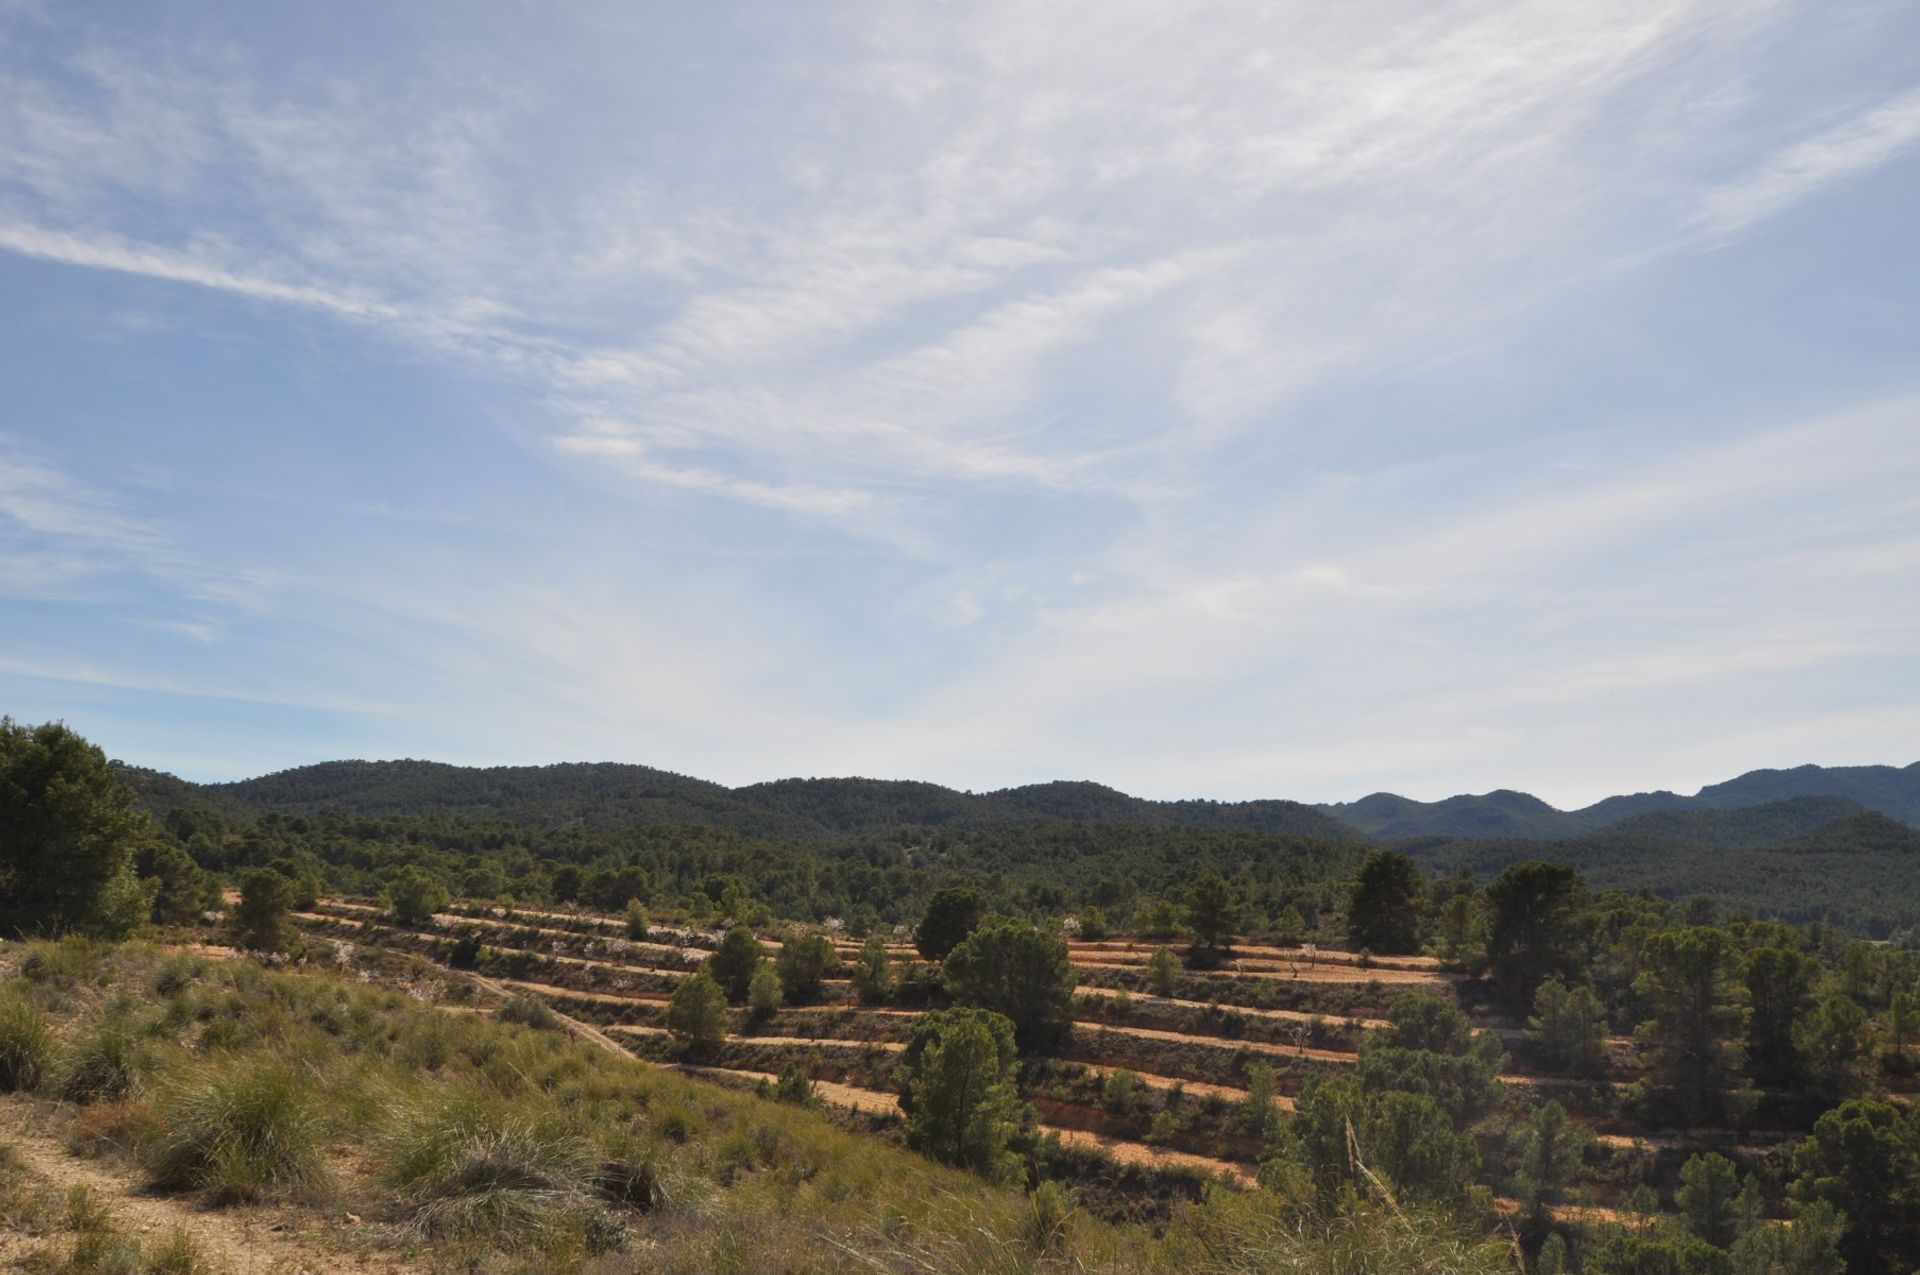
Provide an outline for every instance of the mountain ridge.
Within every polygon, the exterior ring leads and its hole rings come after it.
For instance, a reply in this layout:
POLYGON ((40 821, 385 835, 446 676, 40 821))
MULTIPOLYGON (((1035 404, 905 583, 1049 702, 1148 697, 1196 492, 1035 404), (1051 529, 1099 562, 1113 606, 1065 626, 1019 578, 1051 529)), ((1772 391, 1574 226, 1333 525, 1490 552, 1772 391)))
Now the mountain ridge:
POLYGON ((467 767, 412 758, 383 761, 345 760, 312 764, 227 783, 195 784, 167 774, 119 764, 151 801, 180 806, 196 795, 213 805, 287 814, 332 810, 365 814, 448 814, 501 817, 543 825, 711 824, 758 836, 841 835, 903 824, 962 828, 1048 821, 1146 823, 1234 829, 1397 843, 1435 839, 1557 841, 1592 834, 1650 815, 1742 810, 1803 798, 1834 798, 1920 828, 1920 765, 1760 769, 1702 788, 1690 797, 1667 791, 1614 795, 1575 810, 1561 810, 1530 794, 1506 788, 1428 802, 1380 791, 1352 802, 1308 804, 1282 799, 1234 801, 1141 799, 1096 782, 1059 780, 976 793, 922 781, 840 777, 790 778, 732 787, 672 771, 630 763, 567 762, 538 766, 467 767))

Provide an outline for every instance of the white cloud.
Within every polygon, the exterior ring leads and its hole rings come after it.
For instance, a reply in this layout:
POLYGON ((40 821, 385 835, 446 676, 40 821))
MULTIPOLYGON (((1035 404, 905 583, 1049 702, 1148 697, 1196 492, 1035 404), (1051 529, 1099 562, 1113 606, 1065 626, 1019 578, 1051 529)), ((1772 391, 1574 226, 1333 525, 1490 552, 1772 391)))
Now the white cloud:
POLYGON ((1920 88, 1896 95, 1775 153, 1745 175, 1706 194, 1693 217, 1692 226, 1705 237, 1725 240, 1810 198, 1829 187, 1887 164, 1920 142, 1920 88))

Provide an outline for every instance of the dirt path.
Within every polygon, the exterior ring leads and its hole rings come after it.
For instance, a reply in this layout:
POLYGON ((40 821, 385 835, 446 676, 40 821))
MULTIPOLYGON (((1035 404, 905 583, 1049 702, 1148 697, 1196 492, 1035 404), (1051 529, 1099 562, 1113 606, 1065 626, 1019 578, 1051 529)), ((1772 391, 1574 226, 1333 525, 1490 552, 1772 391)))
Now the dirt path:
POLYGON ((1094 1148, 1118 1162, 1158 1167, 1195 1170, 1245 1188, 1256 1185, 1255 1172, 1247 1166, 1188 1153, 1166 1150, 1131 1141, 1109 1137, 1086 1131, 1042 1126, 1058 1136, 1064 1145, 1094 1148))
MULTIPOLYGON (((1445 987, 1459 980, 1459 976, 1423 970, 1388 969, 1379 968, 1363 969, 1349 965, 1330 964, 1324 961, 1313 967, 1261 962, 1239 962, 1239 969, 1225 968, 1204 972, 1211 975, 1235 979, 1262 979, 1310 985, 1368 984, 1445 987)), ((1137 972, 1143 968, 1143 961, 1070 958, 1075 969, 1105 969, 1137 972)))
MULTIPOLYGON (((1320 964, 1358 965, 1361 959, 1357 953, 1321 947, 1309 958, 1302 947, 1286 948, 1264 945, 1235 943, 1229 961, 1287 964, 1316 961, 1320 964)), ((1092 957, 1103 955, 1136 955, 1143 963, 1161 944, 1152 940, 1119 940, 1077 941, 1069 942, 1070 953, 1092 957)), ((1420 956, 1381 956, 1371 958, 1371 968, 1384 969, 1440 971, 1441 963, 1437 958, 1420 956)), ((1177 952, 1179 943, 1170 944, 1177 952)))
POLYGON ((1227 1005, 1177 998, 1164 998, 1142 993, 1123 992, 1115 989, 1082 986, 1076 990, 1081 997, 1096 997, 1110 1000, 1124 995, 1138 1003, 1169 1005, 1199 1011, 1213 1010, 1225 1014, 1236 1014, 1244 1017, 1299 1024, 1321 1023, 1335 1027, 1355 1023, 1362 1029, 1370 1030, 1389 1026, 1385 1020, 1366 1018, 1351 1018, 1336 1014, 1227 1005))
POLYGON ((1237 1051, 1242 1050, 1284 1058, 1304 1058, 1344 1065, 1357 1065, 1357 1053, 1247 1040, 1231 1040, 1223 1038, 1191 1035, 1173 1031, 1111 1024, 1094 1024, 1083 1034, 1096 1040, 1100 1031, 1154 1040, 1237 1051))
MULTIPOLYGON (((391 1255, 338 1250, 319 1233, 320 1222, 309 1212, 280 1208, 205 1209, 190 1201, 143 1193, 133 1175, 70 1155, 58 1141, 34 1127, 33 1110, 15 1098, 0 1104, 0 1140, 29 1174, 63 1195, 76 1186, 87 1186, 106 1206, 118 1232, 148 1244, 163 1238, 176 1227, 185 1228, 209 1259, 231 1275, 284 1275, 320 1271, 408 1272, 424 1269, 391 1255)), ((21 1258, 57 1237, 0 1236, 0 1263, 15 1270, 21 1258)), ((352 1225, 337 1218, 336 1225, 352 1225)))
MULTIPOLYGON (((1247 1099, 1247 1089, 1172 1077, 1125 1068, 1091 1064, 1075 1064, 1084 1067, 1089 1074, 1102 1079, 1117 1071, 1128 1071, 1144 1087, 1159 1090, 1181 1090, 1190 1095, 1219 1097, 1235 1103, 1247 1099)), ((1278 1109, 1290 1113, 1295 1110, 1295 1100, 1291 1097, 1275 1094, 1272 1100, 1278 1109)))

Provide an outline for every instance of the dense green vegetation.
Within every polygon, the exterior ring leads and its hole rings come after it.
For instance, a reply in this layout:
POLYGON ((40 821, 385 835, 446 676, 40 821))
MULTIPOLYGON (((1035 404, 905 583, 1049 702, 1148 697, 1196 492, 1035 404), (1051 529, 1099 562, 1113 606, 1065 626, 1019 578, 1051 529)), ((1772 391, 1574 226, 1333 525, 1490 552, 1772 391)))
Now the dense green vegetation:
POLYGON ((1516 862, 1539 858, 1574 865, 1594 887, 1650 891, 1669 898, 1714 897, 1727 906, 1795 922, 1823 921, 1882 937, 1920 925, 1920 893, 1913 884, 1920 872, 1920 829, 1876 813, 1860 811, 1835 798, 1802 798, 1777 804, 1727 812, 1663 814, 1640 816, 1603 831, 1563 841, 1469 840, 1411 842, 1402 847, 1432 872, 1468 870, 1485 879, 1516 862))

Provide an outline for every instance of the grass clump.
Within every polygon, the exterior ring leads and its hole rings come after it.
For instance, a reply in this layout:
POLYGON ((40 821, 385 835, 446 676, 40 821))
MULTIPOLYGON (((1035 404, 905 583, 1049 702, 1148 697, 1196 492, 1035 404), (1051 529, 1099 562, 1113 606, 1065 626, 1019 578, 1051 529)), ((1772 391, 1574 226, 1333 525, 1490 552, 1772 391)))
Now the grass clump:
POLYGON ((597 1209, 592 1183, 593 1161, 588 1145, 550 1113, 475 1093, 436 1091, 412 1101, 399 1112, 385 1145, 385 1178, 398 1192, 411 1224, 424 1238, 549 1233, 575 1227, 597 1209))
POLYGON ((0 988, 0 1092, 30 1091, 38 1087, 47 1074, 53 1054, 52 1038, 42 1012, 15 991, 0 988))
POLYGON ((61 1061, 60 1094, 69 1101, 82 1103, 123 1098, 133 1089, 143 1062, 139 1046, 132 1034, 120 1023, 102 1023, 74 1038, 67 1047, 61 1061))
POLYGON ((320 1157, 323 1123, 312 1077, 271 1055, 220 1060, 199 1066, 169 1087, 158 1102, 161 1132, 150 1155, 149 1168, 155 1185, 164 1189, 205 1189, 219 1203, 254 1201, 268 1194, 314 1185, 324 1176, 320 1157))

